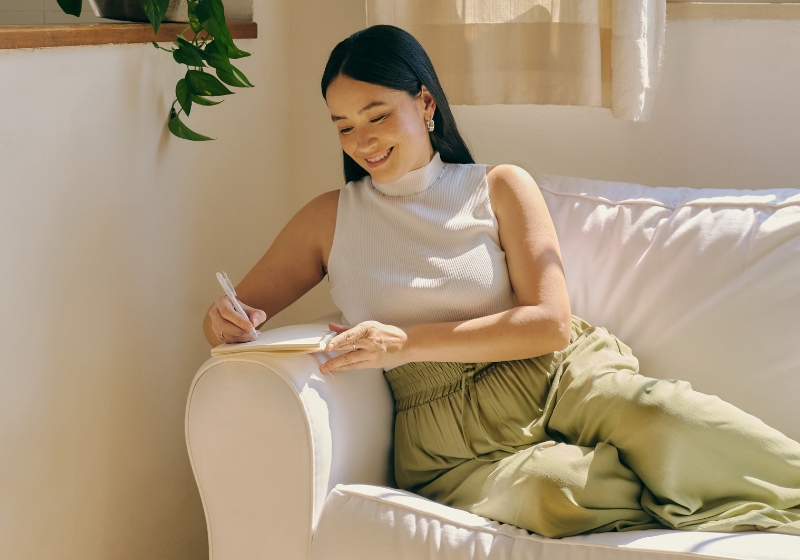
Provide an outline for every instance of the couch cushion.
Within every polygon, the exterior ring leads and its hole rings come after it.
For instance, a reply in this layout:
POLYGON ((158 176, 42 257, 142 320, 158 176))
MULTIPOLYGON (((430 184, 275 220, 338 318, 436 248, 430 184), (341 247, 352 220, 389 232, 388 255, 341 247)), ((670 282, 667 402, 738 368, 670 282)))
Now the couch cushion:
MULTIPOLYGON (((605 326, 630 345, 640 360, 642 373, 652 377, 685 379, 702 392, 716 395, 759 417, 799 441, 800 427, 793 412, 800 385, 800 190, 727 191, 664 188, 540 175, 536 175, 558 233, 574 313, 593 324, 605 326)), ((633 559, 644 560, 709 557, 757 560, 800 560, 800 537, 769 533, 712 533, 661 530, 584 535, 562 539, 549 539, 435 503, 406 492, 371 486, 337 486, 327 499, 312 542, 311 557, 317 560, 353 558, 396 559, 449 559, 472 558, 571 560, 633 559)))
POLYGON ((328 497, 312 541, 310 559, 315 560, 426 560, 490 559, 495 560, 668 560, 714 558, 757 560, 800 560, 800 537, 771 533, 721 533, 656 530, 595 534, 558 539, 550 539, 439 504, 407 492, 382 487, 361 485, 338 485, 328 497))
POLYGON ((594 325, 605 326, 631 347, 640 361, 641 373, 650 377, 685 379, 698 391, 716 395, 765 421, 794 439, 800 441, 800 424, 794 411, 800 387, 800 189, 742 190, 667 188, 535 174, 557 229, 573 312, 594 325))

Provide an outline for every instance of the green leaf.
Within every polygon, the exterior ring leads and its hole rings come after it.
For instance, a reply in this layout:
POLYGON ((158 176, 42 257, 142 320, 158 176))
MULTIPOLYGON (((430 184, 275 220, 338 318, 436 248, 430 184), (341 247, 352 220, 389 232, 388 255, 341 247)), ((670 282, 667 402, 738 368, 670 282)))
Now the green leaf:
POLYGON ((222 39, 222 35, 227 28, 224 13, 224 7, 220 0, 197 0, 196 14, 201 24, 215 38, 222 39))
POLYGON ((240 50, 235 45, 224 17, 224 8, 221 0, 198 0, 196 13, 201 24, 215 40, 219 40, 226 48, 228 57, 235 59, 250 56, 250 53, 240 50))
POLYGON ((177 44, 182 47, 194 51, 200 58, 205 59, 205 54, 203 50, 191 42, 186 40, 182 36, 178 36, 176 40, 177 44))
POLYGON ((214 140, 214 139, 197 133, 188 128, 179 118, 174 108, 171 109, 168 127, 172 134, 180 138, 193 141, 203 141, 214 140))
POLYGON ((185 79, 180 79, 176 85, 176 96, 179 103, 185 114, 189 116, 192 104, 192 97, 187 85, 185 79))
POLYGON ((221 81, 229 85, 237 87, 253 87, 245 75, 237 68, 232 65, 228 56, 227 50, 221 41, 216 40, 207 44, 204 50, 204 55, 209 65, 217 69, 217 75, 221 81))
POLYGON ((188 66, 201 67, 205 67, 203 51, 193 45, 184 39, 179 38, 175 44, 179 47, 173 51, 173 58, 180 64, 185 64, 188 66))
POLYGON ((196 95, 207 96, 216 96, 232 94, 233 92, 227 88, 213 75, 199 71, 193 70, 188 70, 185 77, 186 82, 190 92, 196 95))
POLYGON ((82 0, 57 0, 59 5, 66 14, 71 15, 78 17, 80 16, 82 9, 82 0))
POLYGON ((254 87, 240 70, 229 64, 229 68, 217 68, 216 71, 217 75, 222 82, 235 87, 254 87))
POLYGON ((228 53, 230 58, 235 59, 251 56, 251 53, 238 49, 233 43, 231 38, 231 45, 228 46, 228 53))
POLYGON ((156 34, 164 18, 169 5, 169 0, 139 0, 141 5, 145 12, 156 34))
POLYGON ((187 0, 188 10, 188 18, 190 26, 195 33, 196 34, 200 32, 203 28, 199 20, 196 12, 197 4, 198 0, 187 0))
POLYGON ((204 51, 204 57, 208 62, 209 65, 215 68, 227 68, 230 64, 230 60, 228 54, 227 49, 221 41, 215 40, 206 44, 204 51))
POLYGON ((223 100, 217 101, 210 100, 200 96, 194 94, 190 94, 191 100, 195 103, 199 105, 206 106, 211 106, 216 105, 222 103, 223 100))

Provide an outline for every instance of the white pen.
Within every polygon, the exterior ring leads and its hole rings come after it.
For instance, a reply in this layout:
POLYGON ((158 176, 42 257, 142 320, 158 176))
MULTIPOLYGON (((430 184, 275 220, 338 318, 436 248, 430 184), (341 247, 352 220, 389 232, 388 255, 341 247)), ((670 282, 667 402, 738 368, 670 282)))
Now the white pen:
MULTIPOLYGON (((237 299, 235 290, 226 273, 224 271, 221 273, 217 272, 216 276, 225 293, 231 300, 235 310, 246 319, 250 320, 248 316, 237 299)), ((253 335, 254 339, 260 338, 257 331, 254 327, 249 333, 253 335)))

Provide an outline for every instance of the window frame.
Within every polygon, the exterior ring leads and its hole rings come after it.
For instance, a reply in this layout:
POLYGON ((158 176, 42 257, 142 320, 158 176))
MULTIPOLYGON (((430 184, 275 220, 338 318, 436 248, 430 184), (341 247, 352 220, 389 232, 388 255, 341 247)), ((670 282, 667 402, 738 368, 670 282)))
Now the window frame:
POLYGON ((781 20, 800 20, 800 2, 796 1, 744 0, 735 1, 725 0, 706 0, 702 1, 680 0, 667 0, 667 19, 673 20, 692 19, 781 20))

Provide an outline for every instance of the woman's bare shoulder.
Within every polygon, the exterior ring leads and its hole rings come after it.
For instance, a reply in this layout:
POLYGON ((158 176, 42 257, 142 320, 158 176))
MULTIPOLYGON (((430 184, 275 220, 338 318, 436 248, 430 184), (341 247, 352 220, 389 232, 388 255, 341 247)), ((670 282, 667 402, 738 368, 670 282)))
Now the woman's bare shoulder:
POLYGON ((306 206, 314 213, 322 215, 334 214, 334 219, 338 206, 338 202, 341 189, 335 189, 321 194, 312 199, 306 206))
POLYGON ((340 189, 328 191, 318 195, 304 205, 301 209, 296 212, 293 219, 298 220, 306 224, 325 224, 329 222, 335 223, 339 197, 340 189))
POLYGON ((487 180, 491 183, 515 183, 521 180, 535 184, 535 182, 530 174, 526 170, 519 166, 512 164, 500 164, 498 165, 491 165, 486 167, 487 180))
POLYGON ((509 204, 513 205, 533 199, 538 199, 541 195, 539 188, 532 176, 524 168, 511 164, 503 164, 486 167, 486 173, 490 202, 496 214, 505 206, 509 204))
POLYGON ((328 260, 333 242, 337 217, 340 189, 335 189, 318 195, 304 206, 298 213, 298 218, 301 213, 304 226, 315 232, 316 241, 318 245, 325 270, 327 270, 328 260))

